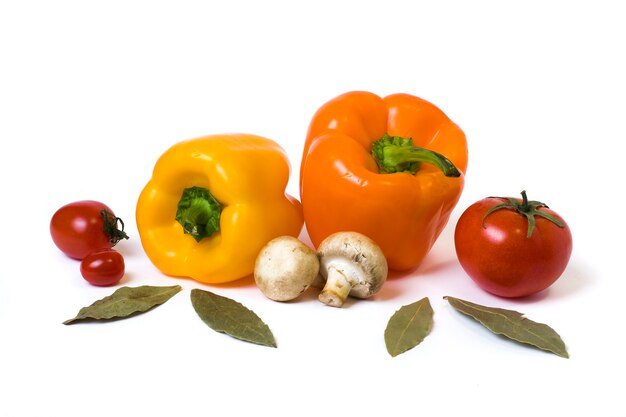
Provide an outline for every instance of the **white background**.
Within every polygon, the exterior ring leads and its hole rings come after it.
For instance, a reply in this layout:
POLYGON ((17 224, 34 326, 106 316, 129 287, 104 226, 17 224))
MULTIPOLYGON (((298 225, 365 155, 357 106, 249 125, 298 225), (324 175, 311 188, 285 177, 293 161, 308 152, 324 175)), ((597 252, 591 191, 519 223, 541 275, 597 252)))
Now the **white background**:
POLYGON ((221 415, 356 415, 360 412, 389 415, 571 415, 626 416, 623 394, 625 367, 624 351, 623 172, 620 144, 625 140, 625 17, 618 1, 461 1, 417 2, 405 1, 198 2, 192 1, 0 1, 0 167, 2 223, 0 289, 0 416, 221 415), (318 107, 338 94, 357 89, 384 95, 399 92, 415 94, 440 106, 466 133, 471 154, 464 193, 447 226, 423 265, 408 276, 389 280, 376 299, 350 303, 340 310, 321 305, 312 291, 295 303, 276 303, 266 299, 249 280, 214 288, 160 275, 142 251, 134 220, 136 200, 159 155, 175 142, 211 133, 244 132, 271 137, 285 148, 293 165, 289 192, 297 196, 297 175, 307 125, 318 107), (550 290, 526 300, 502 300, 478 289, 459 267, 453 248, 453 227, 465 207, 488 195, 516 196, 525 188, 531 198, 546 202, 569 222, 574 238, 573 258, 561 279, 550 290), (82 307, 114 291, 91 286, 81 279, 77 262, 63 256, 50 241, 48 220, 59 206, 80 199, 102 200, 124 219, 131 239, 117 245, 126 258, 127 273, 120 285, 182 285, 184 290, 165 304, 145 314, 117 322, 61 325, 82 307), (501 339, 454 310, 442 298, 445 294, 519 311, 556 329, 567 344, 570 360, 501 339), (211 331, 196 315, 188 298, 191 288, 207 289, 243 302, 266 321, 277 338, 277 350, 242 342, 211 331), (388 319, 399 307, 428 296, 435 311, 433 331, 420 346, 393 359, 387 354, 382 336, 388 319))

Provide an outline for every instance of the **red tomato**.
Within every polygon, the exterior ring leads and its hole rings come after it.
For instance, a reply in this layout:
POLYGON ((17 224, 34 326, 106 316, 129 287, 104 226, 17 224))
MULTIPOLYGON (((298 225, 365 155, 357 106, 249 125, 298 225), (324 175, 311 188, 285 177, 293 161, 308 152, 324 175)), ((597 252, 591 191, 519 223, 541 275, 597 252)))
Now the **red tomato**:
POLYGON ((561 276, 569 261, 572 249, 572 237, 569 227, 559 215, 540 202, 527 200, 526 193, 522 192, 523 199, 491 197, 479 201, 467 208, 458 221, 455 231, 455 247, 460 264, 466 272, 482 289, 501 297, 521 297, 536 293, 549 287, 561 276))
POLYGON ((118 252, 112 249, 108 249, 91 253, 84 258, 81 262, 80 267, 81 274, 85 280, 94 285, 101 286, 107 286, 114 285, 119 282, 124 275, 125 271, 125 265, 123 256, 118 252))
POLYGON ((99 250, 112 248, 120 239, 129 239, 123 231, 123 222, 113 214, 110 208, 100 202, 86 200, 71 203, 62 207, 54 213, 50 223, 50 232, 53 240, 57 247, 68 256, 77 259, 82 259, 90 253, 99 250), (118 221, 122 227, 118 230, 118 221))

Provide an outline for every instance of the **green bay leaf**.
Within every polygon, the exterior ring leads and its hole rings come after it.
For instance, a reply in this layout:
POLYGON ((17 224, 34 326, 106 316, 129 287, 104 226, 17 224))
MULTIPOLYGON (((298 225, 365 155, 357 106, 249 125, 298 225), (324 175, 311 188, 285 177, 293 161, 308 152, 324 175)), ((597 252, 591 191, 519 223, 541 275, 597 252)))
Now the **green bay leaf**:
POLYGON ((192 304, 196 312, 203 321, 211 328, 216 331, 244 341, 271 347, 278 347, 272 333, 268 326, 252 311, 238 302, 229 298, 221 296, 205 290, 193 289, 191 292, 191 298, 192 304))
POLYGON ((71 324, 83 320, 106 320, 124 318, 128 317, 134 314, 147 311, 158 305, 163 304, 180 291, 181 287, 177 285, 175 286, 151 286, 129 287, 121 287, 109 296, 96 301, 91 305, 81 308, 78 313, 74 318, 64 321, 63 324, 71 324))
POLYGON ((426 336, 430 333, 433 325, 433 310, 427 297, 413 303, 402 307, 392 315, 388 322, 384 335, 386 347, 389 354, 394 357, 413 348, 423 341, 426 336))
POLYGON ((444 297, 454 309, 475 319, 492 332, 502 335, 510 339, 520 343, 529 345, 539 349, 553 353, 564 358, 568 358, 569 356, 564 343, 559 335, 550 326, 527 319, 522 313, 512 310, 484 306, 467 301, 452 297, 444 297))

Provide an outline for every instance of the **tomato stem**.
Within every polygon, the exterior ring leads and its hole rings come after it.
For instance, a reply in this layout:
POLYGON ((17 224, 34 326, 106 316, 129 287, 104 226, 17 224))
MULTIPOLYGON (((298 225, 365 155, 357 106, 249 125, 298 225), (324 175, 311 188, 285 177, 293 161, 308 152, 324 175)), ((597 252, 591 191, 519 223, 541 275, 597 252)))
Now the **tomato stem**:
POLYGON ((208 189, 194 186, 194 187, 184 189, 177 208, 176 219, 181 225, 185 234, 189 234, 198 242, 204 238, 209 237, 220 230, 219 222, 222 206, 214 197, 208 189))
POLYGON ((109 241, 111 244, 111 246, 115 246, 120 240, 125 239, 129 239, 129 237, 124 231, 124 223, 121 218, 117 217, 112 213, 106 210, 105 208, 100 211, 101 216, 103 217, 104 229, 105 234, 109 237, 109 241), (118 222, 121 226, 121 230, 118 226, 118 222))
POLYGON ((528 221, 527 238, 531 238, 535 225, 535 216, 539 216, 548 220, 561 228, 565 227, 564 223, 557 218, 548 213, 539 210, 539 208, 550 208, 544 203, 533 200, 529 201, 525 190, 521 192, 522 198, 521 202, 517 198, 499 197, 489 197, 505 200, 506 202, 492 207, 486 212, 482 218, 482 227, 486 229, 485 220, 487 216, 496 211, 502 209, 512 209, 525 216, 528 221))
POLYGON ((459 177, 460 173, 451 161, 443 155, 431 150, 414 146, 411 138, 406 138, 385 134, 383 137, 372 144, 372 154, 378 165, 380 173, 388 173, 405 172, 413 175, 418 171, 421 163, 424 162, 432 164, 438 168, 448 177, 459 177))

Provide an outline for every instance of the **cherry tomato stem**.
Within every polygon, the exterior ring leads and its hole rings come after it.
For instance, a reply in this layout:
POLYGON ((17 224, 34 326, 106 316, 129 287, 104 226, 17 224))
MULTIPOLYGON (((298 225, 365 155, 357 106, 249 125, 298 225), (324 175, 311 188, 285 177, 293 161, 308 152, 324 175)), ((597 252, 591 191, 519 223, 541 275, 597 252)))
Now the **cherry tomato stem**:
POLYGON ((125 239, 129 239, 128 235, 124 231, 124 223, 121 218, 115 216, 112 212, 102 209, 100 213, 103 219, 103 229, 105 233, 109 238, 112 247, 116 245, 120 240, 125 239), (118 222, 121 226, 121 230, 118 226, 118 222))

